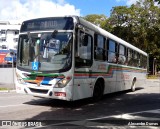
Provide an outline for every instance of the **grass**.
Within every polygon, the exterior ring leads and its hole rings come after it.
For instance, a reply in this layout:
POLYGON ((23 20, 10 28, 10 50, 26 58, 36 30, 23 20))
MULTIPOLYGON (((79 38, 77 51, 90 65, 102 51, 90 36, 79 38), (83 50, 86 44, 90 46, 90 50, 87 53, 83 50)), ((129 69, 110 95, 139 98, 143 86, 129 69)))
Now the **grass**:
POLYGON ((5 90, 9 90, 9 88, 0 88, 0 91, 5 90))
POLYGON ((149 75, 148 74, 147 79, 158 79, 158 76, 156 75, 149 75))

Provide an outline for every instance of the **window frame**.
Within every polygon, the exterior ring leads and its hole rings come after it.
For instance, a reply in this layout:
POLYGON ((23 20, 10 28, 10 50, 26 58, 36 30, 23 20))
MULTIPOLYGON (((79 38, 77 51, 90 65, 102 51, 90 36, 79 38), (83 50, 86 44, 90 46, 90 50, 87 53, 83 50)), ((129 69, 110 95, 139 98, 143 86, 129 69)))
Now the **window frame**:
POLYGON ((107 41, 107 62, 109 62, 109 63, 117 63, 118 60, 118 43, 115 41, 111 39, 107 39, 108 41, 107 41), (115 53, 115 61, 109 61, 109 53, 115 53), (115 45, 114 47, 115 47, 115 50, 113 51, 108 48, 110 48, 110 43, 112 43, 113 42, 115 45), (111 41, 111 42, 110 42, 111 41))
POLYGON ((94 35, 94 59, 98 61, 105 61, 106 60, 105 51, 107 51, 107 48, 106 39, 103 35, 96 33, 94 35), (98 37, 101 37, 103 39, 102 42, 103 43, 102 46, 104 47, 98 47, 98 37), (97 54, 97 47, 99 50, 100 48, 102 52, 100 56, 101 56, 101 58, 97 58, 98 53, 97 55, 96 52, 97 54))
POLYGON ((127 49, 125 45, 121 44, 119 44, 118 51, 118 64, 126 65, 127 59, 127 54, 126 56, 127 50, 127 49), (120 57, 120 56, 125 58, 124 62, 121 62, 120 57), (124 50, 123 49, 123 53, 121 53, 121 48, 122 46, 124 50))
POLYGON ((79 53, 80 49, 80 45, 81 39, 80 40, 81 36, 81 33, 84 33, 85 35, 86 37, 86 35, 90 37, 91 37, 91 59, 89 60, 80 58, 80 56, 76 57, 78 56, 75 56, 75 67, 78 68, 90 68, 92 66, 93 62, 93 36, 90 34, 86 32, 81 30, 77 30, 77 36, 76 37, 77 45, 75 45, 75 53, 79 53), (84 65, 86 64, 84 62, 88 61, 89 62, 88 65, 84 65), (79 60, 79 62, 76 61, 79 60), (81 65, 79 64, 82 63, 81 65))

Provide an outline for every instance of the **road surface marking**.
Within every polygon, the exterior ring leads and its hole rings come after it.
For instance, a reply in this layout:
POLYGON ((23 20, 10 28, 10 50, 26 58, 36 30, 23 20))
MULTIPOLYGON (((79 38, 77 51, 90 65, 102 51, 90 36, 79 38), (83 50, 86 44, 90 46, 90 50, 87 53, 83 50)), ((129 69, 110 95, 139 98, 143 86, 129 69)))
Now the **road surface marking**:
POLYGON ((123 120, 126 116, 126 118, 130 118, 128 117, 134 114, 145 113, 146 112, 155 113, 153 112, 158 113, 156 112, 160 113, 160 109, 153 109, 155 110, 150 110, 135 112, 122 114, 120 115, 114 115, 103 117, 98 118, 86 119, 87 120, 98 120, 108 118, 114 117, 115 118, 123 118, 123 120))
POLYGON ((25 104, 18 104, 16 105, 8 105, 0 106, 0 108, 10 107, 21 106, 25 104))

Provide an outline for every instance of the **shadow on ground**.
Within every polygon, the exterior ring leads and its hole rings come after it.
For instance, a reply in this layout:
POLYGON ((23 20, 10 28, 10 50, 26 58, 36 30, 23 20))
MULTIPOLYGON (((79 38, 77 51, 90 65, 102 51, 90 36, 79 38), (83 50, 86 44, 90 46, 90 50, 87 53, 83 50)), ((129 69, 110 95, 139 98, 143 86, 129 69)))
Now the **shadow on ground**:
MULTIPOLYGON (((86 119, 95 118, 112 115, 121 114, 132 112, 137 112, 142 110, 142 106, 144 110, 150 110, 154 108, 160 108, 159 101, 160 103, 160 95, 156 93, 147 93, 141 94, 143 93, 133 94, 126 94, 130 91, 122 91, 124 92, 119 92, 105 95, 102 100, 101 100, 97 102, 93 102, 91 98, 87 99, 80 100, 72 102, 63 101, 61 100, 45 99, 41 99, 30 101, 23 104, 30 105, 35 105, 46 106, 51 107, 49 111, 42 112, 36 116, 35 117, 29 119, 36 120, 65 120, 72 119, 81 120, 86 119)), ((144 88, 138 87, 135 92, 139 90, 141 90, 144 88)))
MULTIPOLYGON (((145 89, 141 87, 137 87, 135 93, 131 93, 130 91, 124 91, 105 95, 101 100, 97 102, 93 102, 91 98, 70 102, 59 100, 47 99, 41 98, 43 99, 33 100, 25 103, 23 104, 30 105, 35 105, 46 106, 50 108, 51 109, 43 112, 42 112, 35 116, 25 120, 36 120, 43 121, 45 126, 46 125, 48 126, 43 128, 52 129, 52 128, 61 129, 67 129, 65 128, 72 129, 88 129, 87 125, 89 124, 98 126, 99 125, 110 125, 105 127, 109 127, 118 127, 127 126, 128 129, 130 127, 126 125, 131 121, 136 122, 146 122, 146 120, 137 121, 135 120, 126 120, 122 119, 112 118, 113 115, 119 115, 129 113, 145 111, 149 110, 160 109, 160 94, 158 93, 140 93, 139 91, 145 89), (75 124, 77 121, 82 124, 78 125, 75 124), (92 119, 91 121, 89 120, 88 122, 88 119, 92 119), (98 118, 99 120, 94 120, 98 118), (58 126, 56 125, 59 124, 58 126)), ((159 115, 154 115, 154 116, 151 114, 147 116, 149 119, 153 117, 160 119, 159 115)), ((143 113, 138 113, 139 117, 145 117, 143 113)), ((96 128, 98 127, 93 126, 92 125, 91 129, 96 128)), ((145 129, 149 129, 151 128, 146 126, 145 129)), ((154 120, 152 120, 148 122, 154 122, 154 120)))

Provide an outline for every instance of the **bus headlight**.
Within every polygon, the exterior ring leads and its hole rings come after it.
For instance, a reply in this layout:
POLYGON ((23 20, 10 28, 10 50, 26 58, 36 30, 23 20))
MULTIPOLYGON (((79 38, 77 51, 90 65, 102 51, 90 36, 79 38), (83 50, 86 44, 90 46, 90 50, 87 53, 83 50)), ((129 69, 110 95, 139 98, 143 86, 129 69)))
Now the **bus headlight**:
POLYGON ((62 88, 66 86, 72 78, 73 77, 68 76, 63 79, 57 82, 55 86, 53 87, 56 88, 62 88))

